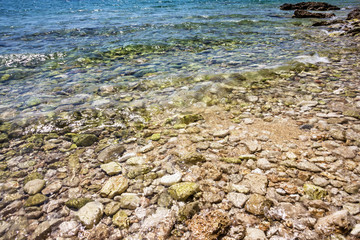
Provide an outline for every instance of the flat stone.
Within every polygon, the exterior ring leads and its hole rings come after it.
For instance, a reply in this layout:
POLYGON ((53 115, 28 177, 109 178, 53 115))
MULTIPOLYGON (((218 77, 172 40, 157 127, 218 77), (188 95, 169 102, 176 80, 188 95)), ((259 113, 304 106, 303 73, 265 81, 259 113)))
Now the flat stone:
POLYGON ((356 224, 350 233, 352 235, 356 237, 360 237, 360 224, 356 224))
POLYGON ((82 147, 90 146, 94 143, 98 141, 98 137, 96 135, 92 134, 80 134, 73 137, 73 141, 77 146, 82 147))
POLYGON ((38 240, 43 240, 47 239, 51 232, 51 226, 49 221, 45 221, 45 222, 40 223, 35 230, 32 235, 31 239, 38 240))
POLYGON ((315 231, 326 236, 333 234, 335 232, 344 232, 344 233, 351 230, 355 224, 355 219, 351 216, 347 210, 342 210, 333 213, 327 216, 320 218, 315 225, 315 231))
POLYGON ((330 182, 326 179, 318 176, 314 176, 312 179, 312 182, 316 185, 322 187, 324 187, 328 185, 329 183, 330 182))
POLYGON ((350 147, 340 147, 338 148, 334 150, 333 149, 333 153, 346 159, 352 159, 356 157, 356 152, 355 154, 356 148, 350 147))
POLYGON ((114 196, 119 195, 126 191, 127 187, 128 189, 128 182, 130 181, 122 176, 116 176, 108 179, 108 180, 104 185, 100 192, 100 195, 103 197, 113 198, 114 196))
POLYGON ((121 204, 119 202, 113 201, 109 203, 105 206, 104 213, 108 216, 112 216, 121 208, 121 204))
POLYGON ((178 219, 178 220, 182 222, 187 220, 191 218, 193 216, 198 212, 200 211, 200 209, 199 202, 192 202, 185 205, 179 210, 178 219))
POLYGON ((71 220, 73 221, 68 221, 62 222, 59 226, 60 237, 70 238, 76 236, 78 232, 80 229, 80 225, 77 221, 71 220))
POLYGON ((93 201, 92 199, 88 198, 72 198, 65 202, 65 205, 70 208, 79 209, 86 205, 88 203, 93 201))
POLYGON ((247 228, 246 230, 246 234, 244 240, 267 240, 267 238, 264 232, 264 231, 261 230, 257 228, 247 228))
POLYGON ((205 202, 210 203, 220 203, 222 201, 223 197, 216 193, 211 192, 207 191, 206 191, 202 193, 202 198, 203 198, 205 202))
POLYGON ((181 178, 182 178, 182 174, 179 172, 176 173, 171 175, 166 175, 160 178, 160 184, 167 186, 170 186, 176 183, 180 182, 181 178))
POLYGON ((235 207, 242 208, 247 200, 249 199, 249 196, 246 195, 241 193, 229 192, 231 193, 227 194, 227 198, 235 207))
POLYGON ((95 225, 99 222, 103 215, 103 210, 104 208, 102 203, 94 201, 96 202, 90 202, 88 203, 79 210, 76 215, 80 222, 88 229, 92 228, 95 225))
POLYGON ((218 130, 220 131, 215 131, 213 134, 214 138, 215 137, 223 138, 229 135, 230 133, 230 131, 228 130, 218 130))
POLYGON ((254 140, 255 141, 245 141, 244 143, 250 152, 250 153, 254 153, 260 151, 261 151, 262 148, 258 141, 254 140))
POLYGON ((343 209, 348 211, 350 214, 355 216, 356 214, 360 213, 360 204, 358 203, 346 203, 343 205, 343 209))
POLYGON ((261 159, 258 159, 256 163, 258 168, 262 169, 263 170, 268 170, 274 167, 274 165, 268 161, 268 160, 264 158, 259 158, 261 159))
POLYGON ((56 193, 61 189, 62 185, 61 181, 57 181, 53 182, 48 185, 41 191, 42 193, 42 194, 46 195, 50 195, 56 193))
POLYGON ((113 216, 112 220, 113 224, 121 229, 125 229, 129 227, 130 223, 130 221, 126 212, 122 210, 120 210, 113 216))
POLYGON ((112 145, 101 151, 98 156, 98 160, 101 162, 108 162, 116 160, 120 158, 125 151, 125 149, 123 145, 112 145))
POLYGON ((243 185, 247 186, 250 190, 252 193, 256 193, 261 195, 265 195, 266 193, 268 181, 267 177, 263 175, 257 174, 247 174, 244 178, 244 180, 240 183, 243 185))
POLYGON ((316 199, 320 200, 321 199, 327 195, 327 191, 324 189, 320 187, 310 184, 304 184, 303 188, 304 190, 305 195, 306 195, 311 199, 316 199))
POLYGON ((40 192, 44 187, 46 183, 45 180, 39 179, 35 179, 26 183, 24 187, 24 191, 31 195, 33 195, 40 192))
POLYGON ((49 199, 45 196, 39 193, 38 193, 34 195, 29 197, 26 201, 24 206, 27 207, 35 206, 43 204, 44 202, 48 200, 49 199))
POLYGON ((316 172, 320 172, 323 170, 313 163, 306 161, 302 161, 296 164, 296 168, 300 169, 301 170, 316 172))
POLYGON ((120 198, 115 200, 119 200, 121 208, 130 209, 134 210, 135 209, 140 205, 140 202, 141 200, 137 194, 133 193, 124 193, 119 197, 120 198))
POLYGON ((206 158, 201 154, 194 152, 192 153, 187 153, 180 157, 180 161, 190 164, 195 164, 199 162, 205 162, 206 160, 206 158))
POLYGON ((104 164, 100 165, 101 169, 106 172, 106 174, 111 176, 114 175, 119 174, 122 170, 121 165, 119 163, 115 162, 111 162, 104 164))
POLYGON ((196 193, 200 190, 198 184, 193 182, 181 182, 183 183, 178 183, 171 186, 168 190, 168 191, 172 198, 176 200, 185 201, 187 198, 196 193))

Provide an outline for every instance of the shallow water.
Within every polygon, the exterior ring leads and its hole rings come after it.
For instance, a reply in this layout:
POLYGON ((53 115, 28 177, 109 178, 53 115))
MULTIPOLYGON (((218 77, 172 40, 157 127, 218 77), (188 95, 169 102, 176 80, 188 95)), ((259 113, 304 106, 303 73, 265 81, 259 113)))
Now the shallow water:
MULTIPOLYGON (((194 82, 210 74, 239 72, 281 65, 300 56, 310 55, 323 50, 328 50, 328 46, 312 39, 311 20, 291 19, 292 11, 280 11, 279 7, 282 3, 295 1, 277 1, 229 0, 221 1, 189 0, 95 1, 71 0, 67 1, 21 0, 8 1, 0 0, 0 110, 2 118, 13 118, 19 116, 31 116, 35 114, 47 114, 54 111, 70 111, 78 108, 101 107, 111 104, 116 106, 143 99, 150 101, 160 96, 166 99, 180 91, 188 91, 186 79, 191 78, 194 82), (112 86, 116 89, 110 89, 103 86, 112 86)), ((340 2, 336 1, 327 1, 345 9, 335 12, 340 17, 349 12, 345 8, 356 5, 357 1, 349 0, 340 2)))

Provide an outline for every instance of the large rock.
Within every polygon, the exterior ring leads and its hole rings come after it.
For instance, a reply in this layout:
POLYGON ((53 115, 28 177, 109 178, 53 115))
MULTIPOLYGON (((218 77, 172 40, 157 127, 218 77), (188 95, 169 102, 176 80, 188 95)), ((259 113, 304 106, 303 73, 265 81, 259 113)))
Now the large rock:
POLYGON ((340 10, 340 8, 336 6, 323 2, 299 2, 301 3, 294 4, 290 4, 286 3, 280 6, 280 9, 283 10, 295 10, 299 9, 304 10, 326 11, 331 10, 340 10))
POLYGON ((332 13, 314 13, 304 10, 297 9, 299 10, 295 10, 293 17, 294 18, 330 18, 336 15, 332 13))
POLYGON ((272 202, 263 196, 258 194, 252 194, 249 199, 246 203, 245 205, 245 209, 246 211, 255 215, 264 215, 265 212, 268 211, 273 204, 272 202))
POLYGON ((347 20, 358 19, 360 19, 360 8, 358 8, 353 10, 348 14, 347 19, 347 20))
POLYGON ((44 187, 45 185, 45 180, 39 179, 35 179, 26 183, 24 187, 24 191, 29 194, 32 195, 33 195, 40 192, 44 187))
POLYGON ((120 176, 111 177, 104 185, 100 192, 100 195, 103 197, 113 198, 114 196, 119 195, 126 191, 128 187, 128 182, 130 181, 126 178, 120 175, 120 176))
POLYGON ((242 208, 247 200, 248 200, 249 196, 246 195, 241 193, 232 192, 227 195, 227 198, 235 207, 242 208))
POLYGON ((172 198, 176 200, 185 201, 187 198, 196 193, 200 190, 198 184, 193 182, 181 182, 183 183, 178 183, 171 186, 168 191, 172 198))
POLYGON ((347 210, 341 210, 319 219, 318 220, 315 226, 315 230, 320 234, 326 235, 330 235, 336 232, 342 232, 344 233, 351 230, 354 226, 355 222, 354 218, 349 214, 347 210))
POLYGON ((45 196, 39 193, 38 193, 34 195, 29 197, 26 201, 25 203, 25 207, 28 207, 40 205, 44 203, 44 202, 48 200, 49 199, 45 196))
POLYGON ((104 208, 102 203, 94 201, 96 202, 90 202, 88 203, 80 209, 77 213, 77 217, 82 224, 88 229, 92 228, 95 225, 99 222, 103 215, 103 210, 104 208))
POLYGON ((252 193, 256 193, 261 195, 265 195, 266 193, 266 192, 268 181, 267 177, 263 175, 257 174, 247 174, 242 182, 242 185, 244 185, 248 187, 252 193))
POLYGON ((98 156, 98 160, 101 162, 110 162, 117 159, 122 156, 122 155, 125 151, 125 150, 124 146, 120 145, 113 145, 108 147, 102 151, 100 153, 98 156))
POLYGON ((204 215, 195 215, 191 220, 187 222, 188 226, 192 233, 192 239, 203 240, 216 240, 221 235, 226 233, 231 222, 228 214, 222 211, 218 210, 214 210, 204 215))
POLYGON ((111 162, 104 164, 100 165, 101 169, 106 172, 106 174, 111 176, 114 175, 115 175, 121 172, 122 170, 121 165, 119 163, 115 162, 111 162))

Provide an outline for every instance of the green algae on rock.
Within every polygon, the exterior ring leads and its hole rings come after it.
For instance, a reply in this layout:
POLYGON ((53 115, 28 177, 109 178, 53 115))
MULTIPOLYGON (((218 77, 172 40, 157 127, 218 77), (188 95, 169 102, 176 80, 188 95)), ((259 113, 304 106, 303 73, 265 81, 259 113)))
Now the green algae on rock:
POLYGON ((26 201, 24 205, 26 207, 28 207, 40 205, 44 203, 44 202, 48 200, 48 197, 45 196, 39 193, 38 193, 34 195, 29 197, 26 201))
POLYGON ((74 135, 72 139, 75 144, 79 147, 83 147, 90 146, 94 143, 98 141, 98 137, 96 135, 92 134, 80 134, 78 135, 74 135))
POLYGON ((309 197, 310 199, 319 200, 323 198, 328 194, 326 190, 323 188, 310 184, 304 184, 303 188, 304 190, 305 195, 309 197))
POLYGON ((92 228, 95 225, 100 221, 103 215, 103 205, 99 202, 89 202, 81 208, 79 210, 76 214, 77 217, 82 224, 88 229, 92 228))
POLYGON ((185 201, 187 199, 192 195, 193 195, 199 191, 200 191, 199 185, 197 183, 191 182, 181 182, 183 183, 178 183, 171 186, 168 190, 169 193, 173 199, 181 201, 185 201))
POLYGON ((88 198, 72 198, 65 202, 65 205, 70 208, 79 209, 81 208, 88 203, 93 201, 92 199, 88 198))
POLYGON ((112 220, 113 224, 121 229, 125 229, 129 227, 130 225, 130 221, 127 214, 124 210, 120 210, 113 216, 112 220))
MULTIPOLYGON (((201 154, 194 152, 190 153, 187 153, 183 156, 182 157, 181 155, 179 160, 182 162, 191 164, 195 164, 199 162, 205 162, 206 160, 206 158, 201 154)), ((179 155, 181 154, 180 152, 179 155)))

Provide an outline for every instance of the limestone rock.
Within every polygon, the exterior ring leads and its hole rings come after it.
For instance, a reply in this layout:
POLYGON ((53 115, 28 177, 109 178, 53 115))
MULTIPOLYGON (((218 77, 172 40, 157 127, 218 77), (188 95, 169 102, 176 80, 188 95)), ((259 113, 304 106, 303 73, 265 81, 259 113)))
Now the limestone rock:
POLYGON ((256 193, 261 195, 265 195, 266 193, 266 192, 268 181, 267 177, 263 175, 257 174, 247 174, 242 182, 242 185, 244 185, 248 187, 252 193, 256 193))
POLYGON ((104 208, 102 203, 94 201, 96 202, 90 202, 88 203, 79 210, 76 215, 80 222, 88 229, 92 228, 95 225, 99 222, 103 215, 103 210, 104 208))
POLYGON ((127 187, 128 189, 128 184, 129 180, 120 175, 120 176, 111 177, 104 185, 100 192, 100 195, 103 197, 113 198, 114 196, 119 195, 126 191, 127 187))
POLYGON ((297 163, 296 167, 301 170, 316 172, 321 172, 322 170, 317 166, 313 163, 306 161, 302 161, 298 163, 297 163))
POLYGON ((191 182, 181 182, 183 183, 178 183, 171 186, 168 191, 172 198, 173 198, 176 200, 185 201, 187 198, 196 193, 199 191, 199 186, 197 183, 191 182))
POLYGON ((267 238, 265 234, 262 230, 255 228, 247 228, 246 230, 246 234, 244 240, 267 240, 267 238))
POLYGON ((78 232, 80 229, 80 225, 77 221, 71 220, 73 221, 68 221, 62 222, 59 226, 60 237, 68 237, 68 238, 76 236, 78 232))
POLYGON ((120 210, 113 216, 112 220, 113 224, 120 228, 121 229, 125 229, 129 227, 130 223, 130 221, 126 212, 122 210, 120 210))
POLYGON ((50 195, 56 193, 61 189, 62 185, 63 184, 59 181, 54 181, 56 182, 53 182, 48 185, 42 190, 42 194, 46 195, 50 195))
POLYGON ((113 201, 109 203, 105 206, 104 213, 108 216, 112 216, 117 212, 118 212, 121 207, 121 204, 119 202, 113 201))
POLYGON ((231 222, 228 214, 220 210, 215 210, 203 215, 195 215, 187 224, 192 233, 192 239, 203 240, 216 240, 221 235, 226 233, 231 222))
POLYGON ((255 215, 262 215, 271 207, 273 203, 269 200, 263 196, 258 194, 252 194, 246 203, 245 206, 245 210, 255 215))
POLYGON ((179 172, 176 173, 171 175, 166 175, 160 178, 160 182, 161 184, 166 186, 170 186, 176 183, 180 182, 181 178, 182 178, 182 174, 179 172))
POLYGON ((44 187, 46 182, 44 181, 46 180, 39 179, 35 179, 26 183, 24 187, 24 191, 31 195, 33 195, 40 192, 44 187))
POLYGON ((248 200, 249 196, 245 195, 246 194, 232 192, 227 195, 227 199, 234 204, 235 207, 242 208, 247 200, 248 200))
POLYGON ((133 193, 123 193, 120 197, 119 199, 121 208, 132 209, 132 210, 136 209, 139 205, 141 200, 138 196, 137 194, 133 193))
POLYGON ((190 218, 198 212, 200 211, 200 209, 199 202, 191 202, 182 207, 179 211, 178 218, 179 221, 185 221, 190 218))
POLYGON ((111 162, 104 164, 100 165, 101 169, 106 172, 106 174, 111 176, 114 175, 115 175, 121 172, 122 171, 121 166, 119 163, 115 162, 111 162))
POLYGON ((349 214, 347 210, 342 210, 333 213, 327 216, 320 218, 315 225, 315 229, 319 234, 330 235, 334 233, 335 232, 343 232, 350 231, 353 227, 355 225, 355 221, 351 215, 349 214))

